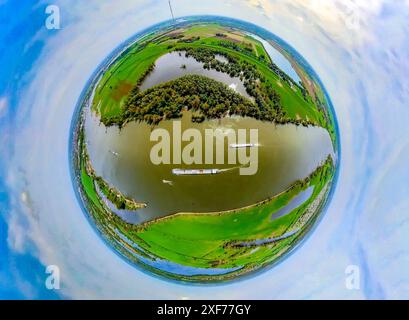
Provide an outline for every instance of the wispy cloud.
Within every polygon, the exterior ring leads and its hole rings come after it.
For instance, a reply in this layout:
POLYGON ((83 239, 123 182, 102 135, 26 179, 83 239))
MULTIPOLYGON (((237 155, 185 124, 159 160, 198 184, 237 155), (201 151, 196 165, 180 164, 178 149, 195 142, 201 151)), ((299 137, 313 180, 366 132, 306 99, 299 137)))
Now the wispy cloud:
POLYGON ((0 119, 7 115, 8 109, 8 101, 7 97, 0 97, 0 119))

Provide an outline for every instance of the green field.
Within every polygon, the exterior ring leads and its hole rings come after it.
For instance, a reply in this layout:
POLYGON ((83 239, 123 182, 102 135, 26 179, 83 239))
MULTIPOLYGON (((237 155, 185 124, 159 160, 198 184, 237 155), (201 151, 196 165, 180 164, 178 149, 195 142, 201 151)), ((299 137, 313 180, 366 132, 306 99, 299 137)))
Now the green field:
MULTIPOLYGON (((170 216, 142 225, 137 232, 137 236, 143 240, 142 247, 162 258, 179 263, 199 267, 215 267, 228 268, 243 266, 275 257, 271 250, 297 238, 297 234, 268 246, 259 246, 257 252, 251 253, 254 248, 250 247, 237 247, 230 245, 238 241, 248 241, 269 238, 277 238, 291 231, 294 224, 304 213, 306 209, 328 184, 332 177, 333 171, 331 162, 327 162, 323 167, 318 168, 316 172, 312 175, 310 183, 300 182, 293 184, 288 190, 273 198, 247 208, 218 213, 186 214, 182 213, 170 216), (271 221, 272 214, 289 203, 294 197, 309 186, 313 186, 314 190, 311 198, 289 214, 271 221)), ((133 233, 126 230, 121 230, 133 241, 133 233)))
POLYGON ((141 76, 160 56, 168 52, 165 45, 161 45, 157 46, 149 45, 145 48, 141 49, 137 44, 132 50, 121 59, 112 65, 110 69, 105 73, 96 88, 95 95, 92 106, 94 111, 97 111, 101 117, 108 118, 120 115, 122 111, 122 106, 126 98, 130 91, 141 76))

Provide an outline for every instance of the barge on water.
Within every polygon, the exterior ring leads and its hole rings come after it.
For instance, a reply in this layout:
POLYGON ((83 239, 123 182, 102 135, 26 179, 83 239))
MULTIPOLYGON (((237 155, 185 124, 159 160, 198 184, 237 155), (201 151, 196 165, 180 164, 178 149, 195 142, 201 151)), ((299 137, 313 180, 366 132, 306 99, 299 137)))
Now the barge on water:
POLYGON ((173 169, 172 172, 175 175, 211 175, 218 174, 222 172, 222 170, 218 169, 191 169, 187 170, 179 169, 173 169))
POLYGON ((236 149, 243 148, 251 148, 258 147, 258 144, 250 143, 246 144, 231 144, 229 145, 231 149, 236 148, 236 149))

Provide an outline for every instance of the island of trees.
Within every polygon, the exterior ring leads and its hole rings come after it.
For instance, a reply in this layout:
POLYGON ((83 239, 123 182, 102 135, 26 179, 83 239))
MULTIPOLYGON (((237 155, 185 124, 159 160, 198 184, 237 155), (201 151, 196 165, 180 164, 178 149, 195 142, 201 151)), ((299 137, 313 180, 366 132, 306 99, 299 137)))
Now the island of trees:
MULTIPOLYGON (((133 90, 129 96, 125 104, 124 113, 120 116, 112 119, 113 123, 122 127, 127 123, 133 121, 143 121, 153 125, 159 124, 162 120, 178 118, 182 117, 182 112, 189 110, 194 111, 193 121, 197 122, 201 122, 207 119, 211 119, 220 118, 229 114, 236 115, 253 117, 258 119, 262 119, 262 114, 256 104, 227 87, 225 84, 203 76, 195 75, 187 75, 172 81, 161 84, 141 92, 133 90)), ((269 119, 273 119, 274 115, 271 111, 269 119)))
POLYGON ((122 128, 126 123, 133 121, 142 121, 155 126, 163 120, 182 117, 182 111, 189 110, 195 111, 192 118, 193 122, 202 122, 208 119, 214 119, 223 117, 227 115, 234 115, 251 117, 260 120, 274 122, 278 124, 286 124, 291 123, 297 125, 309 126, 314 124, 308 120, 294 119, 288 116, 282 106, 280 96, 269 82, 255 66, 244 60, 239 60, 232 56, 216 49, 183 47, 175 49, 180 55, 184 53, 186 57, 192 57, 199 62, 203 63, 205 69, 211 69, 228 74, 232 77, 239 77, 243 82, 249 96, 254 97, 254 102, 246 98, 229 88, 225 84, 203 76, 193 75, 187 75, 175 80, 160 84, 144 91, 140 91, 140 87, 144 80, 154 69, 153 63, 140 78, 128 96, 121 115, 101 120, 106 126, 117 125, 122 128), (216 59, 217 54, 227 59, 228 63, 223 62, 216 59))

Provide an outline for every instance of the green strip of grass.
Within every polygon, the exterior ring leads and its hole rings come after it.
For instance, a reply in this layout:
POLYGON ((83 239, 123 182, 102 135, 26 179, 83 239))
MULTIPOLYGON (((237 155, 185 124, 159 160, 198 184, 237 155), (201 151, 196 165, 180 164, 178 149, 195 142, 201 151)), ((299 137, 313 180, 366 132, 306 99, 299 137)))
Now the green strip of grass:
POLYGON ((87 196, 99 209, 103 210, 103 208, 99 200, 99 197, 95 189, 94 180, 87 173, 84 165, 82 163, 81 168, 81 183, 87 196))
MULTIPOLYGON (((250 252, 255 248, 237 248, 226 245, 234 241, 248 241, 282 236, 296 222, 306 209, 333 177, 333 170, 331 164, 327 164, 316 172, 309 184, 297 183, 286 192, 270 200, 258 205, 234 211, 208 214, 183 213, 170 216, 142 225, 137 232, 126 228, 122 230, 131 240, 136 235, 145 242, 139 244, 162 259, 166 259, 177 263, 199 267, 209 267, 216 266, 224 268, 236 267, 247 261, 246 263, 256 263, 261 256, 266 259, 271 257, 263 246, 253 253, 250 252), (278 219, 271 220, 271 214, 287 204, 301 191, 309 186, 314 186, 314 192, 310 199, 301 206, 290 213, 278 219)), ((273 247, 282 243, 286 243, 291 239, 296 239, 296 235, 269 245, 273 247)))
POLYGON ((96 88, 95 94, 92 105, 93 111, 95 111, 102 117, 106 118, 118 116, 122 113, 122 106, 128 94, 140 78, 159 57, 171 51, 165 45, 149 45, 141 50, 137 47, 132 50, 121 59, 114 64, 103 76, 96 88))

